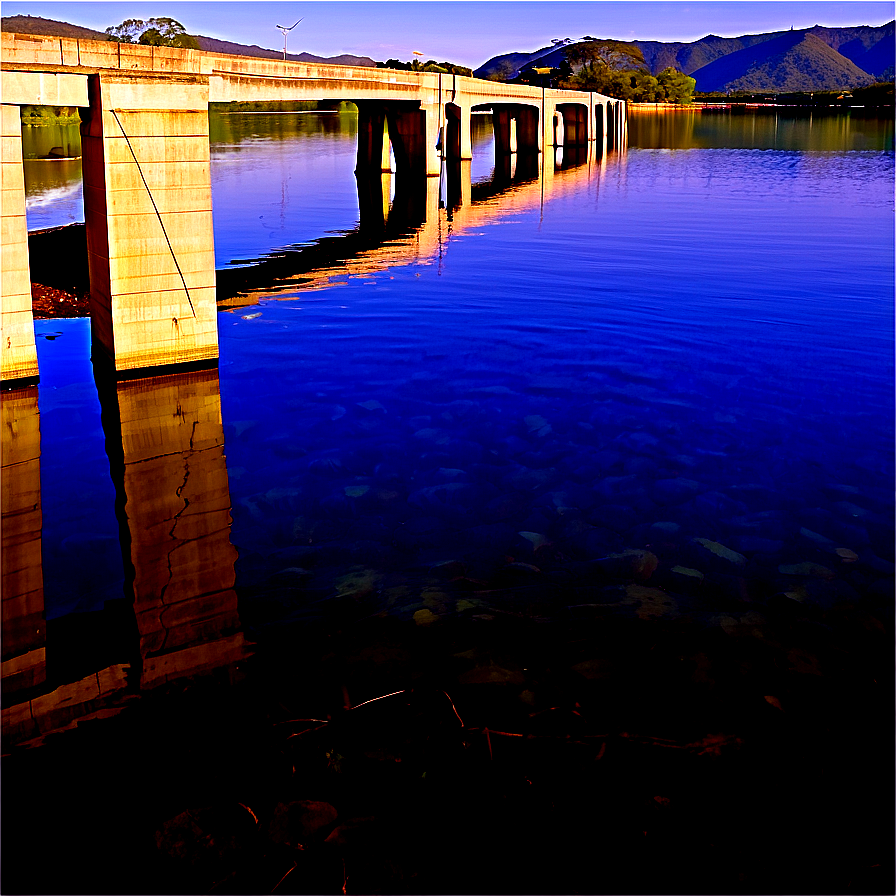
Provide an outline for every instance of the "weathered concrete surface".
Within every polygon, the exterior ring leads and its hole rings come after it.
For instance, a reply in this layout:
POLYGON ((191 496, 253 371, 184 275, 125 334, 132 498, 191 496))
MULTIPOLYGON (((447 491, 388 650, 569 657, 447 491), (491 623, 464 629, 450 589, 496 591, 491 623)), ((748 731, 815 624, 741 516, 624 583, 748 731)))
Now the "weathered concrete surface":
POLYGON ((40 481, 40 434, 37 386, 31 386, 5 393, 0 402, 0 424, 3 434, 2 470, 0 501, 2 505, 2 578, 0 582, 2 602, 2 695, 39 685, 46 677, 45 627, 41 540, 42 519, 40 481))
POLYGON ((0 214, 0 278, 2 282, 2 311, 0 315, 0 377, 5 381, 38 377, 38 368, 31 305, 31 293, 22 152, 20 111, 18 106, 2 104, 2 161, 0 167, 2 190, 0 214))
POLYGON ((84 199, 91 291, 91 313, 94 340, 113 361, 117 371, 217 359, 214 256, 207 112, 208 85, 203 78, 138 78, 106 73, 92 77, 90 114, 82 124, 84 199))
POLYGON ((230 496, 224 449, 218 370, 166 374, 107 385, 100 391, 110 455, 117 457, 111 468, 119 498, 126 563, 133 571, 133 599, 142 658, 141 689, 152 688, 169 679, 233 663, 247 654, 234 592, 236 550, 230 542, 230 496))

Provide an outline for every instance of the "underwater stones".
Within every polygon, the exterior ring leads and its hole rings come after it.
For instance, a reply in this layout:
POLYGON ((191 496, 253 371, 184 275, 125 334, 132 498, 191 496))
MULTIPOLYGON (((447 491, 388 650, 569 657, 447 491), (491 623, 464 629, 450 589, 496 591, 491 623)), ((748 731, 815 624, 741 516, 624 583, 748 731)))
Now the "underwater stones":
POLYGON ((626 586, 623 605, 635 607, 636 615, 643 620, 653 620, 665 617, 678 616, 677 602, 667 593, 657 588, 634 584, 626 586))
POLYGON ((816 577, 805 577, 800 580, 791 577, 789 585, 785 578, 781 580, 786 589, 783 593, 801 603, 825 610, 829 610, 839 602, 847 602, 854 603, 858 602, 858 596, 854 589, 847 583, 841 580, 816 577))
POLYGON ((800 512, 800 520, 803 527, 808 529, 841 544, 859 547, 867 545, 870 541, 867 529, 863 526, 851 523, 837 517, 830 511, 823 508, 811 508, 800 512))
POLYGON ((659 504, 675 505, 694 498, 704 487, 697 481, 682 477, 670 479, 660 479, 653 482, 651 489, 651 497, 659 504))
POLYGON ((651 552, 644 550, 629 549, 620 553, 614 554, 594 560, 591 565, 593 569, 608 577, 622 579, 634 579, 638 581, 648 581, 658 567, 658 558, 651 552))
POLYGON ((687 567, 677 565, 672 567, 668 570, 663 578, 666 578, 672 587, 679 588, 687 591, 691 591, 700 587, 703 583, 705 576, 701 571, 687 567))
POLYGON ((635 475, 643 477, 655 478, 659 470, 657 462, 652 458, 640 456, 635 456, 626 460, 623 465, 623 472, 627 475, 635 475))
POLYGON ((552 428, 545 418, 539 415, 529 415, 524 418, 525 426, 528 433, 539 438, 543 438, 552 432, 552 428))
POLYGON ((596 507, 588 513, 588 520, 597 526, 609 529, 622 534, 630 530, 638 521, 638 515, 631 507, 615 504, 604 504, 596 507))
POLYGON ((629 499, 636 495, 643 495, 644 491, 641 479, 633 474, 623 476, 610 476, 604 477, 594 483, 593 492, 603 498, 611 498, 619 496, 629 499))
POLYGON ((308 465, 309 471, 321 476, 328 476, 344 474, 345 470, 342 460, 339 457, 333 456, 313 458, 308 465))
POLYGON ((746 565, 746 557, 720 543, 704 538, 694 538, 689 541, 690 552, 697 560, 696 567, 713 569, 723 572, 729 572, 733 570, 742 570, 746 565))
POLYGON ((806 561, 805 562, 790 564, 783 564, 779 565, 778 570, 781 574, 791 576, 809 576, 826 579, 834 579, 835 573, 830 569, 814 562, 806 561))
POLYGON ((780 540, 760 537, 753 535, 736 535, 731 540, 732 546, 738 551, 745 554, 753 554, 757 553, 766 554, 779 554, 784 548, 784 542, 780 540))
POLYGON ((440 579, 449 581, 466 575, 466 568, 464 564, 457 560, 446 560, 432 565, 429 570, 430 574, 440 579))
POLYGON ((640 454, 660 453, 660 442, 657 437, 647 432, 641 431, 623 433, 614 440, 614 441, 625 449, 640 454))
POLYGON ((519 469, 503 477, 501 484, 505 488, 527 492, 547 487, 557 480, 557 468, 539 469, 530 469, 522 466, 519 469))
POLYGON ((443 446, 451 445, 452 439, 452 435, 447 431, 442 429, 430 427, 426 427, 418 430, 413 433, 413 437, 427 443, 443 446))
POLYGON ((698 512, 711 519, 742 515, 748 510, 744 503, 733 500, 723 493, 715 490, 698 495, 694 499, 694 506, 698 512))

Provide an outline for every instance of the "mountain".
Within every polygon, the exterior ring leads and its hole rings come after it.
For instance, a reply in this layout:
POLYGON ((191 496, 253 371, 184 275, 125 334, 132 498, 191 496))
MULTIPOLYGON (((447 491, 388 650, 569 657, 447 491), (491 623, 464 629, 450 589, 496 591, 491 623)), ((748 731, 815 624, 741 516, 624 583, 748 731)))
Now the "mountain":
POLYGON ((874 81, 873 77, 860 69, 851 61, 811 33, 793 31, 756 45, 726 55, 690 73, 697 83, 697 89, 706 92, 726 90, 793 92, 808 90, 835 90, 866 85, 874 81))
MULTIPOLYGON (((726 38, 711 34, 693 42, 632 41, 642 52, 651 73, 656 74, 670 66, 695 78, 698 90, 809 91, 859 86, 878 79, 892 78, 896 53, 895 25, 892 21, 884 25, 829 28, 818 26, 808 29, 774 32, 726 38)), ((511 53, 493 57, 474 72, 477 77, 509 76, 537 60, 539 65, 557 66, 564 57, 566 48, 551 46, 528 53, 511 53)))
POLYGON ((3 16, 0 20, 0 31, 14 33, 61 37, 90 40, 107 40, 108 36, 102 32, 64 22, 35 17, 28 15, 3 16))
MULTIPOLYGON (((4 32, 105 41, 109 38, 105 33, 64 22, 25 15, 17 15, 0 18, 0 29, 4 32)), ((254 45, 246 45, 199 35, 195 35, 201 50, 208 52, 276 59, 282 59, 282 51, 267 49, 254 45)), ((343 55, 327 58, 304 53, 297 54, 287 53, 287 61, 314 62, 342 65, 372 67, 376 65, 374 60, 365 56, 343 55)))

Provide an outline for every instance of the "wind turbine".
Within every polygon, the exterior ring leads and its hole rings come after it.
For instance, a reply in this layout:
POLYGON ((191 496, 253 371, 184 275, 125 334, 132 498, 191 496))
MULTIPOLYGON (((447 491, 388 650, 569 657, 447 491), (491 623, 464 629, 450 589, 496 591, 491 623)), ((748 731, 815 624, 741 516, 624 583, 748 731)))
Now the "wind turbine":
POLYGON ((286 60, 287 40, 287 36, 290 31, 298 24, 302 21, 304 17, 302 17, 292 26, 287 27, 279 25, 274 26, 282 32, 284 39, 283 57, 284 61, 286 60))

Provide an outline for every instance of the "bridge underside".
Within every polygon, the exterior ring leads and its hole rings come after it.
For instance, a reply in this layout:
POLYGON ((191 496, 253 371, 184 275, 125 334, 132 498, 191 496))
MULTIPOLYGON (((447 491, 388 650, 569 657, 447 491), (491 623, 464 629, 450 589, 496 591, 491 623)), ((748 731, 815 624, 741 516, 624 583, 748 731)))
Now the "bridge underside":
MULTIPOLYGON (((2 348, 0 376, 6 385, 37 380, 38 373, 32 317, 19 106, 23 104, 81 106, 84 198, 89 260, 92 329, 95 351, 107 356, 118 375, 182 364, 213 365, 217 360, 215 277, 207 108, 211 99, 334 99, 355 101, 359 113, 357 167, 359 177, 392 170, 403 177, 438 177, 443 162, 472 159, 470 115, 475 107, 492 110, 497 171, 515 154, 522 164, 549 146, 581 146, 595 140, 620 141, 625 105, 598 95, 516 88, 452 76, 426 75, 414 83, 398 80, 412 75, 381 70, 338 69, 329 80, 228 72, 209 68, 208 73, 108 70, 28 71, 9 63, 4 54, 2 124, 2 348)), ((72 66, 74 44, 83 65, 86 42, 56 41, 62 48, 62 64, 72 66)), ((215 56, 213 64, 247 68, 251 61, 215 56)), ((193 51, 167 51, 166 58, 182 62, 193 51)), ((261 62, 287 73, 298 64, 261 62)))

